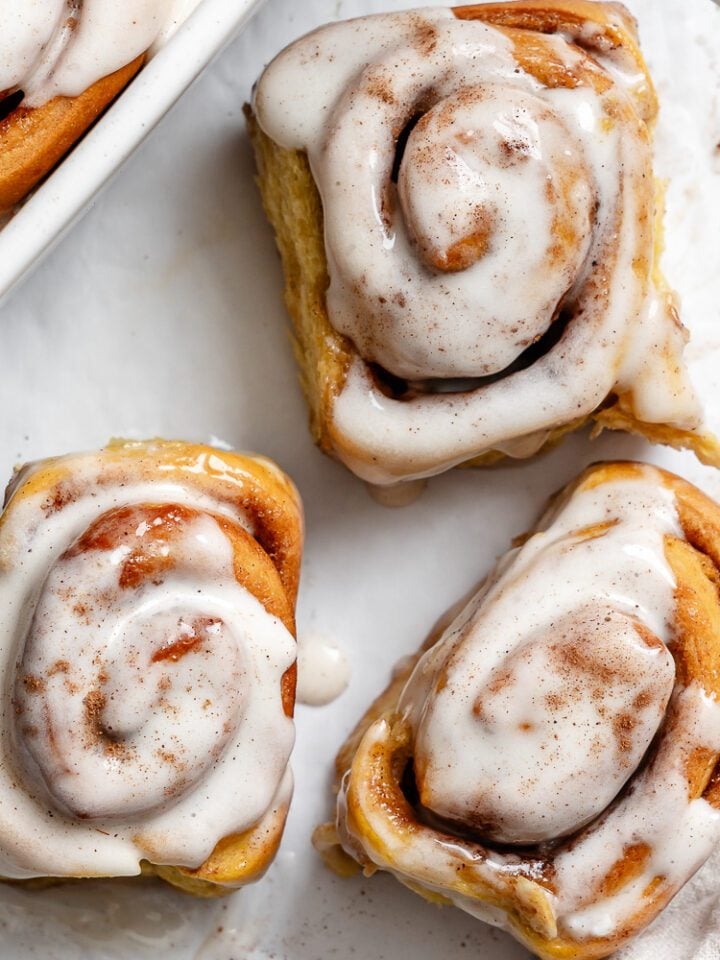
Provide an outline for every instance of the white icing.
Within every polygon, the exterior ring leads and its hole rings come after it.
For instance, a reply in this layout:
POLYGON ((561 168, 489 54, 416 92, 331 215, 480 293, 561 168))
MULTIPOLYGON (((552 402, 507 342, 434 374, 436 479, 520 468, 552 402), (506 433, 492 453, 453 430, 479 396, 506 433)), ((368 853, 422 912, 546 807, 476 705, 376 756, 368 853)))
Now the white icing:
POLYGON ((663 537, 678 532, 672 492, 658 485, 630 479, 576 492, 548 527, 503 559, 501 568, 436 645, 421 660, 401 699, 400 709, 407 712, 415 729, 416 775, 422 801, 438 815, 474 826, 482 836, 506 842, 531 843, 570 834, 600 814, 635 770, 659 726, 674 684, 674 662, 665 645, 672 620, 674 578, 664 557, 663 537), (583 536, 583 529, 600 525, 600 535, 583 536), (653 635, 652 645, 638 631, 638 623, 653 635))
MULTIPOLYGON (((222 502, 158 471, 158 481, 137 482, 122 472, 98 482, 104 467, 99 457, 86 454, 70 460, 69 502, 47 506, 47 489, 29 496, 16 485, 0 527, 0 679, 5 693, 0 724, 0 876, 137 875, 141 860, 197 867, 205 860, 221 837, 246 830, 289 801, 293 781, 286 765, 295 735, 281 704, 281 677, 295 660, 295 642, 287 628, 235 579, 232 545, 211 512, 247 529, 248 518, 229 501, 222 502), (128 513, 130 530, 115 544, 83 543, 82 536, 130 506, 142 514, 128 513), (171 564, 151 579, 122 581, 135 547, 171 564), (192 507, 202 513, 179 518, 173 537, 153 541, 153 509, 192 507)), ((38 465, 22 478, 32 479, 38 465)))
POLYGON ((698 746, 720 751, 720 705, 707 697, 699 687, 693 685, 677 693, 670 708, 680 718, 670 741, 651 765, 638 774, 623 802, 614 807, 578 844, 559 856, 555 862, 559 892, 559 908, 563 913, 563 928, 578 938, 608 936, 635 913, 646 889, 655 877, 661 877, 664 886, 674 893, 704 863, 720 839, 720 812, 701 798, 688 802, 685 766, 698 746), (639 875, 614 896, 597 899, 593 896, 609 867, 621 858, 628 846, 644 842, 651 848, 651 854, 639 875))
POLYGON ((28 106, 39 106, 55 96, 78 96, 98 80, 116 71, 147 51, 165 42, 196 6, 199 0, 99 0, 84 0, 80 6, 73 0, 25 0, 21 3, 3 3, 0 7, 0 35, 3 41, 0 56, 0 91, 20 89, 25 93, 24 103, 28 106))
MULTIPOLYGON (((634 476, 578 487, 551 508, 526 544, 504 555, 486 582, 418 663, 401 696, 397 711, 412 730, 414 776, 427 817, 451 823, 440 830, 418 826, 411 844, 376 800, 364 806, 362 784, 353 797, 369 830, 356 837, 345 815, 345 794, 354 773, 345 782, 338 801, 339 830, 350 828, 349 853, 358 842, 372 861, 411 885, 420 883, 485 921, 507 927, 507 918, 465 892, 472 876, 530 909, 528 922, 548 939, 561 935, 578 940, 618 936, 642 908, 651 889, 654 904, 668 900, 702 865, 720 839, 720 813, 703 798, 688 800, 687 764, 698 750, 720 753, 720 705, 697 684, 679 685, 667 644, 674 640, 674 576, 665 556, 665 537, 684 536, 678 524, 673 494, 653 468, 645 467, 634 476), (632 848, 637 848, 638 870, 616 890, 608 890, 607 878, 632 848), (485 840, 540 845, 513 853, 483 846, 485 840), (452 822, 463 824, 462 839, 452 840, 452 822), (586 828, 560 846, 555 840, 586 828)), ((380 718, 366 732, 352 766, 366 772, 391 737, 388 718, 380 718)))
POLYGON ((0 35, 3 39, 0 51, 0 91, 12 90, 37 69, 43 52, 56 32, 60 30, 63 20, 68 15, 68 3, 64 0, 36 0, 29 2, 20 3, 4 3, 0 9, 0 35))
MULTIPOLYGON (((548 89, 519 68, 506 35, 478 21, 458 21, 447 8, 365 17, 321 28, 291 45, 265 71, 256 89, 255 108, 261 127, 283 147, 306 150, 322 198, 330 284, 326 304, 332 325, 352 340, 358 352, 333 408, 338 456, 363 478, 378 485, 430 475, 490 449, 524 457, 550 429, 591 413, 612 391, 630 391, 643 419, 693 430, 700 424, 699 409, 682 364, 683 334, 665 297, 657 296, 650 277, 653 241, 652 153, 633 106, 639 83, 622 52, 608 51, 615 84, 601 95, 588 86, 548 89), (550 329, 561 303, 573 316, 561 340, 525 370, 506 372, 525 349, 550 329), (408 395, 398 400, 383 394, 365 363, 372 360, 409 383, 408 395), (418 113, 423 116, 409 134, 395 186, 391 179, 397 136, 418 113), (503 374, 500 380, 447 393, 441 387, 461 378, 503 374)), ((543 37, 543 43, 569 70, 583 61, 582 51, 562 37, 543 37)))
POLYGON ((336 699, 347 687, 350 677, 350 665, 344 652, 333 643, 318 634, 302 633, 298 642, 297 667, 297 700, 301 703, 314 706, 326 705, 336 699))

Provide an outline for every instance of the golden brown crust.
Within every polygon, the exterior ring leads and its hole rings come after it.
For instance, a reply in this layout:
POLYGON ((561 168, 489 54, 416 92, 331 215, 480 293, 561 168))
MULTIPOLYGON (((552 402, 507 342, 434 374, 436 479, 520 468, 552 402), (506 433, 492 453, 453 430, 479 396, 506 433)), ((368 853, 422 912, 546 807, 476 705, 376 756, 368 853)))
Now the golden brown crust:
MULTIPOLYGON (((590 50, 606 51, 620 48, 625 49, 644 74, 645 81, 642 93, 642 116, 645 123, 653 122, 657 112, 657 103, 653 85, 638 43, 637 24, 627 9, 620 3, 607 2, 600 3, 588 0, 505 0, 502 2, 492 2, 454 7, 454 14, 459 19, 473 20, 478 19, 495 26, 541 34, 568 33, 575 35, 588 23, 597 24, 601 31, 592 38, 584 34, 580 44, 590 50)), ((543 58, 535 56, 532 38, 523 36, 520 47, 527 45, 529 53, 540 69, 544 71, 543 58)))
MULTIPOLYGON (((553 852, 522 855, 508 886, 493 886, 472 867, 484 861, 491 849, 480 842, 432 827, 420 818, 402 788, 403 772, 413 756, 412 731, 397 711, 401 691, 423 652, 436 641, 444 625, 458 612, 458 606, 433 631, 417 653, 403 661, 387 687, 367 710, 338 753, 336 789, 340 791, 336 822, 320 826, 313 841, 328 865, 341 874, 348 874, 356 862, 371 874, 381 862, 398 875, 403 871, 397 859, 423 836, 435 843, 447 841, 464 852, 454 880, 438 879, 430 866, 407 885, 433 901, 458 896, 503 909, 516 936, 540 957, 585 959, 607 957, 649 923, 662 910, 674 892, 658 877, 649 886, 632 920, 612 936, 577 941, 560 933, 541 890, 554 891, 553 852), (383 823, 384 835, 377 833, 377 823, 383 823), (392 849, 387 844, 388 833, 392 836, 392 849)), ((720 522, 720 507, 692 485, 671 473, 656 469, 657 481, 673 492, 682 536, 665 536, 665 554, 677 581, 674 638, 671 647, 679 688, 697 683, 711 698, 720 696, 720 522)), ((704 747, 689 755, 685 765, 689 801, 701 797, 720 810, 720 755, 704 747)), ((592 465, 552 500, 565 500, 575 491, 640 476, 647 468, 631 461, 592 465)), ((600 889, 606 896, 621 889, 641 873, 650 855, 646 844, 629 845, 607 873, 600 889)), ((663 737, 671 737, 677 709, 672 700, 665 719, 663 737)), ((601 531, 587 529, 585 536, 598 536, 601 531)))
POLYGON ((665 424, 652 424, 641 421, 634 415, 630 398, 626 395, 611 398, 608 403, 593 413, 590 419, 594 423, 590 438, 596 438, 604 429, 633 433, 653 443, 671 447, 678 450, 690 449, 703 464, 716 467, 720 466, 720 444, 715 436, 709 432, 684 431, 665 424))
MULTIPOLYGON (((295 353, 310 414, 310 428, 315 441, 324 452, 334 457, 364 460, 365 454, 355 447, 351 439, 333 426, 333 404, 344 386, 350 364, 358 355, 351 342, 332 328, 324 299, 329 281, 324 242, 322 204, 305 152, 278 147, 261 129, 249 106, 244 111, 257 161, 259 187, 268 218, 274 228, 285 276, 285 302, 293 323, 295 353)), ((523 67, 548 86, 570 86, 583 82, 599 88, 608 80, 604 72, 593 67, 592 53, 599 49, 606 53, 620 47, 647 79, 637 96, 636 108, 650 129, 658 110, 654 89, 637 41, 635 23, 622 4, 590 2, 586 0, 516 0, 512 2, 467 5, 453 9, 459 19, 481 19, 506 32, 523 67), (577 39, 591 57, 569 70, 566 64, 549 58, 543 34, 567 30, 575 35, 589 21, 601 29, 590 39, 577 39)), ((711 434, 679 429, 670 425, 645 423, 635 415, 631 394, 609 396, 593 412, 550 430, 540 451, 552 449, 570 432, 594 424, 593 437, 606 428, 639 434, 651 442, 693 450, 702 462, 720 466, 720 444, 711 434)), ((495 449, 466 460, 461 466, 489 466, 506 459, 507 455, 495 449)), ((657 229, 653 276, 659 290, 667 290, 659 268, 662 231, 657 229)), ((662 190, 657 189, 656 228, 661 227, 663 211, 662 190)))
POLYGON ((220 840, 207 860, 198 869, 158 865, 147 863, 148 872, 184 891, 200 897, 214 897, 227 895, 239 887, 255 881, 264 875, 274 858, 281 841, 289 806, 282 806, 273 811, 257 825, 244 833, 229 836, 220 840))
POLYGON ((21 104, 0 122, 0 214, 10 212, 30 191, 62 158, 137 73, 145 59, 143 55, 114 73, 98 81, 77 97, 57 97, 38 108, 27 108, 21 104))
POLYGON ((276 232, 276 240, 282 259, 285 276, 285 302, 294 324, 294 349, 301 373, 301 383, 310 408, 310 426, 314 439, 326 453, 331 453, 333 445, 329 430, 334 399, 344 383, 352 352, 350 343, 335 331, 330 323, 325 306, 325 295, 329 282, 324 244, 322 205, 304 152, 282 150, 261 130, 249 106, 245 105, 244 110, 251 139, 254 146, 258 170, 258 181, 266 213, 276 232))
MULTIPOLYGON (((159 470, 167 477, 172 470, 182 483, 234 508, 232 512, 247 515, 254 529, 253 536, 221 514, 212 514, 232 545, 235 577, 273 616, 277 616, 295 637, 295 606, 299 579, 303 537, 302 510, 298 494, 289 478, 267 459, 183 442, 153 441, 147 443, 115 441, 97 455, 102 463, 98 484, 157 478, 159 470)), ((270 866, 281 839, 290 801, 280 803, 246 832, 222 838, 204 864, 195 869, 143 862, 143 875, 156 875, 185 891, 200 896, 219 896, 256 879, 270 866)), ((0 531, 10 510, 18 502, 41 494, 47 511, 60 510, 80 494, 73 457, 45 461, 11 492, 5 513, 0 516, 0 531)), ((292 717, 295 700, 296 664, 291 665, 281 680, 281 698, 285 714, 292 717)), ((85 537, 117 536, 126 518, 114 516, 108 521, 102 518, 87 531, 85 537)), ((149 553, 149 559, 134 554, 133 576, 153 576, 150 563, 157 554, 149 553)), ((174 512, 189 516, 200 511, 178 507, 174 512)), ((86 549, 81 539, 77 549, 86 549)), ((142 504, 129 512, 144 509, 142 504)), ((51 877, 48 882, 63 882, 51 877)))

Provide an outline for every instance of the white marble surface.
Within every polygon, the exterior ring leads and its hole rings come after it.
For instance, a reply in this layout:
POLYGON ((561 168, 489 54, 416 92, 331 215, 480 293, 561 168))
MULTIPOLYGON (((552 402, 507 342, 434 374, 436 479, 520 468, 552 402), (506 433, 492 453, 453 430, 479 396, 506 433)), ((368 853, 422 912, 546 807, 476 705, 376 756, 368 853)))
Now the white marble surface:
MULTIPOLYGON (((507 960, 527 956, 511 939, 457 912, 431 907, 386 877, 340 881, 324 870, 309 843, 311 828, 329 812, 329 780, 333 753, 362 709, 384 683, 395 659, 416 647, 437 615, 481 576, 512 536, 528 527, 549 494, 591 460, 619 456, 648 459, 679 471, 720 497, 720 477, 687 455, 654 449, 639 440, 620 436, 574 436, 553 453, 534 462, 485 472, 457 471, 434 480, 418 503, 403 510, 389 511, 372 501, 360 483, 312 448, 290 348, 278 260, 253 181, 253 166, 240 110, 263 63, 298 33, 335 16, 414 5, 390 0, 269 0, 244 33, 159 126, 81 222, 0 310, 0 471, 6 476, 17 461, 103 444, 110 436, 220 437, 234 446, 267 452, 295 477, 306 504, 307 544, 299 618, 300 628, 330 637, 346 650, 354 672, 348 690, 330 707, 298 709, 297 790, 281 854, 265 881, 220 904, 197 902, 157 885, 131 882, 78 884, 38 893, 0 887, 0 952, 3 958, 138 958, 172 956, 181 960, 314 960, 334 957, 507 960)), ((718 102, 718 16, 711 20, 708 0, 636 0, 644 40, 665 104, 659 135, 661 170, 675 178, 669 192, 666 271, 683 296, 683 315, 695 338, 688 352, 714 426, 720 426, 720 246, 716 240, 720 213, 720 118, 718 102)))

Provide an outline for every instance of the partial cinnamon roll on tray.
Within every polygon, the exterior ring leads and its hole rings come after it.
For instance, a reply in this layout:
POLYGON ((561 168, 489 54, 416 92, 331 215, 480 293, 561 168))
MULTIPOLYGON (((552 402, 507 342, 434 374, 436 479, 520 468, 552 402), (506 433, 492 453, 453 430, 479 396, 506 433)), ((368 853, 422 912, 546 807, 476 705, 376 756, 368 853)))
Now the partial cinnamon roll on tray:
MULTIPOLYGON (((176 25, 181 0, 122 0, 36 0, 31 3, 3 3, 0 10, 0 216, 11 211, 69 150, 141 68, 150 48, 176 25)), ((192 0, 183 4, 184 16, 193 7, 192 0)))
POLYGON ((293 788, 288 762, 294 739, 293 713, 296 675, 295 609, 303 536, 301 504, 292 482, 268 459, 179 442, 115 442, 102 451, 45 460, 20 470, 10 485, 0 523, 0 670, 2 677, 0 740, 0 875, 4 879, 111 877, 156 874, 173 885, 200 896, 220 894, 259 878, 270 863, 280 842, 293 788))
POLYGON ((246 114, 256 153, 262 197, 281 252, 303 386, 309 403, 312 432, 320 447, 372 484, 387 485, 434 475, 455 466, 532 456, 582 424, 632 431, 657 442, 693 449, 703 462, 720 463, 719 444, 707 430, 682 357, 687 337, 675 297, 661 275, 663 187, 654 179, 652 135, 658 104, 632 18, 620 4, 578 0, 519 0, 369 16, 325 26, 292 43, 264 70, 246 114))
POLYGON ((688 482, 661 469, 637 463, 617 462, 590 467, 556 497, 534 530, 503 556, 477 592, 449 615, 415 656, 402 662, 387 689, 374 702, 337 756, 337 818, 316 831, 315 844, 337 870, 389 871, 406 886, 438 904, 451 904, 510 932, 541 958, 598 958, 608 956, 648 925, 704 863, 720 837, 720 598, 720 507, 688 482))

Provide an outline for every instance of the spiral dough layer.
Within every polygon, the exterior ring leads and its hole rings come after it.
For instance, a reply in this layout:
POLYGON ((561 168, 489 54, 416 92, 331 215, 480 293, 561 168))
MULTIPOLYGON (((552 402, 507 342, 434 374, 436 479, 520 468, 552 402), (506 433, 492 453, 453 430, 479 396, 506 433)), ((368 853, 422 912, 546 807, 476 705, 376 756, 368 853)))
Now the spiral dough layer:
POLYGON ((548 5, 530 2, 422 10, 363 18, 326 26, 293 43, 272 62, 259 81, 253 104, 261 130, 281 149, 305 152, 321 199, 329 285, 323 299, 345 365, 328 403, 327 445, 360 476, 379 485, 426 476, 486 453, 529 456, 556 431, 582 421, 606 402, 621 396, 635 420, 691 432, 700 426, 700 412, 682 362, 685 337, 672 298, 654 271, 658 248, 650 128, 657 104, 628 16, 616 5, 557 2, 548 5))
POLYGON ((592 467, 564 492, 523 545, 505 555, 478 592, 376 701, 338 759, 342 777, 337 820, 328 838, 367 867, 388 869, 415 890, 446 899, 491 923, 507 928, 543 957, 605 957, 647 924, 705 861, 720 838, 720 682, 720 607, 716 586, 720 564, 720 508, 678 477, 644 465, 619 463, 592 467))
POLYGON ((293 609, 301 531, 293 488, 270 463, 176 443, 117 445, 101 452, 41 463, 18 475, 0 523, 0 664, 4 688, 12 692, 2 703, 0 786, 0 876, 20 878, 31 876, 133 875, 142 861, 198 868, 223 838, 245 832, 288 804, 291 786, 287 763, 294 736, 292 720, 295 651, 293 609))

